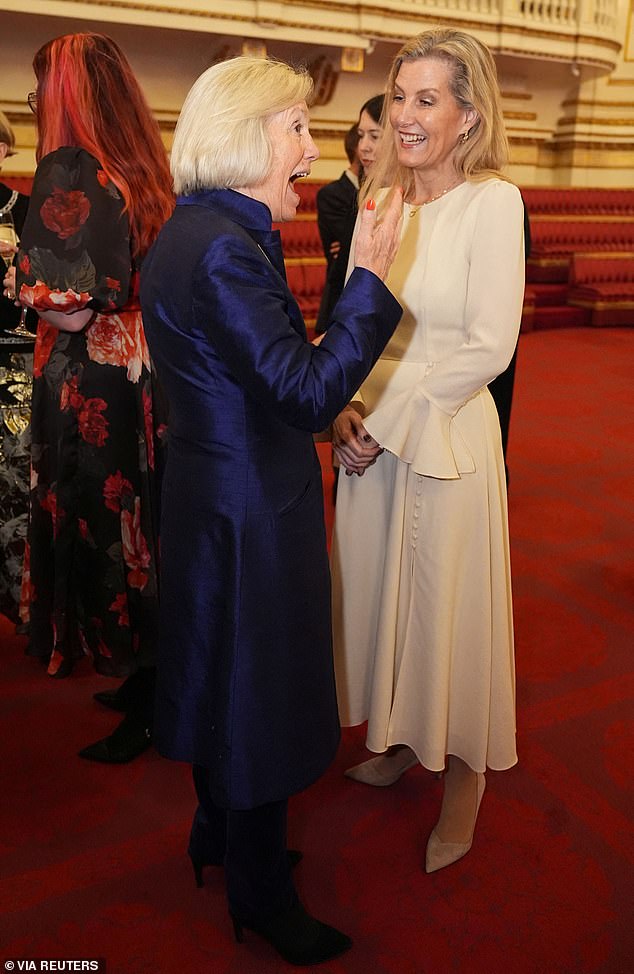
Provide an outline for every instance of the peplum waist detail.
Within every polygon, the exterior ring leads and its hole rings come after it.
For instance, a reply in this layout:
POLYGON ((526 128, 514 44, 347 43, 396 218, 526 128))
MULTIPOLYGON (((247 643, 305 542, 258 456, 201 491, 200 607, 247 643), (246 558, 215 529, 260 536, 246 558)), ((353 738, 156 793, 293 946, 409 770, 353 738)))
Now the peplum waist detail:
POLYGON ((440 409, 425 393, 424 378, 435 367, 433 362, 413 362, 381 359, 362 388, 360 396, 366 408, 365 427, 381 446, 410 465, 417 474, 442 479, 459 479, 461 474, 475 472, 475 462, 459 429, 459 409, 454 417, 440 409))

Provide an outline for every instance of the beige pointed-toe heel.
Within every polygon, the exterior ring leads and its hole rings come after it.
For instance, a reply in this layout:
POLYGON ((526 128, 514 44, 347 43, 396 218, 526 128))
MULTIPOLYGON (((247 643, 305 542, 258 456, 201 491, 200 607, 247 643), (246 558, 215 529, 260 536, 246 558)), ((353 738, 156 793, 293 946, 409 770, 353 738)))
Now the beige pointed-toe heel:
POLYGON ((377 787, 386 787, 395 783, 402 775, 407 770, 419 763, 417 757, 411 749, 406 747, 390 755, 386 754, 381 754, 349 769, 344 772, 345 776, 362 783, 377 787))
POLYGON ((484 773, 477 772, 477 780, 476 801, 469 841, 464 843, 448 842, 442 842, 434 828, 429 838, 426 850, 426 856, 425 869, 428 874, 441 869, 457 861, 466 855, 471 848, 479 809, 486 786, 486 781, 484 773))

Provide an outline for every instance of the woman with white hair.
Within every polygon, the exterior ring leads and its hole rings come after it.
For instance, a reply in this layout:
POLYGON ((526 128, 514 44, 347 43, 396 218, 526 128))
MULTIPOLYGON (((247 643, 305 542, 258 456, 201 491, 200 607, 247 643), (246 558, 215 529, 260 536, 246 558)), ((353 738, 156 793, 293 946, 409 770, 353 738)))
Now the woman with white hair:
POLYGON ((230 912, 239 941, 245 926, 262 935, 289 963, 314 964, 341 954, 352 943, 347 936, 309 916, 297 897, 291 874, 292 855, 286 848, 287 798, 314 782, 333 760, 339 738, 331 644, 330 583, 324 526, 321 472, 311 434, 328 426, 372 367, 400 318, 400 307, 382 282, 396 251, 402 200, 399 190, 379 223, 371 200, 364 210, 356 247, 354 270, 321 345, 309 343, 299 308, 287 287, 279 235, 271 222, 292 220, 300 200, 293 185, 319 155, 308 129, 309 75, 280 62, 238 57, 210 68, 196 81, 183 106, 172 148, 172 170, 178 199, 176 209, 147 256, 142 273, 141 299, 150 349, 170 404, 169 445, 162 503, 161 536, 161 619, 155 744, 166 757, 192 762, 199 805, 191 831, 189 853, 200 885, 204 866, 224 863, 230 912))
POLYGON ((340 463, 354 476, 340 478, 333 552, 335 655, 341 720, 346 726, 368 722, 367 747, 377 755, 348 770, 348 776, 369 786, 391 786, 413 764, 444 774, 443 808, 426 846, 425 868, 430 873, 459 860, 470 850, 488 768, 503 771, 516 763, 513 634, 505 475, 499 421, 487 384, 507 367, 517 342, 524 289, 523 206, 519 190, 501 175, 508 150, 493 57, 485 45, 467 33, 438 27, 411 39, 396 56, 388 80, 383 117, 383 137, 366 192, 378 194, 396 180, 405 191, 403 238, 387 282, 405 308, 401 323, 354 402, 335 420, 333 440, 340 463))

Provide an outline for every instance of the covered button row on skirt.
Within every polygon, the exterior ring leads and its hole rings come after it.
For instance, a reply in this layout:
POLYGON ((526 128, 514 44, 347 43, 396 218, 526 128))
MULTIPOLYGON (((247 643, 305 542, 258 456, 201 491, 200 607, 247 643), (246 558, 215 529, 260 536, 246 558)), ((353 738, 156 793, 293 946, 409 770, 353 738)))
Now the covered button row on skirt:
POLYGON ((416 475, 416 483, 414 507, 411 534, 411 547, 416 548, 418 536, 418 532, 420 512, 422 487, 422 475, 416 475))

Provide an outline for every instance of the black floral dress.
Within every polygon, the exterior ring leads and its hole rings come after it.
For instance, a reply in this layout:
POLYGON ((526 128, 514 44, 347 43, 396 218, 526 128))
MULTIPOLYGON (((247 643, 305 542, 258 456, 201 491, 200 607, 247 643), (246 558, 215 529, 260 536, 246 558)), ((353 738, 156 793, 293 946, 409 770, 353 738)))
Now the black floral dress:
POLYGON ((131 259, 128 221, 121 196, 95 158, 80 148, 64 147, 45 157, 38 166, 18 257, 18 287, 21 300, 40 311, 92 308, 96 314, 82 332, 64 332, 40 320, 34 353, 30 514, 20 608, 22 619, 29 624, 29 654, 48 660, 50 675, 61 675, 74 658, 87 654, 102 674, 124 676, 140 666, 153 665, 158 622, 157 559, 158 499, 166 430, 165 416, 149 358, 137 296, 138 278, 131 259))
MULTIPOLYGON (((19 621, 18 609, 26 533, 29 487, 31 380, 33 352, 33 341, 10 334, 20 320, 20 312, 13 302, 6 299, 0 290, 0 611, 15 623, 19 621)), ((29 198, 0 182, 0 213, 11 213, 17 233, 21 236, 29 198)), ((32 313, 27 320, 27 327, 35 329, 38 317, 32 313)), ((4 271, 4 264, 0 263, 0 270, 4 271)))

